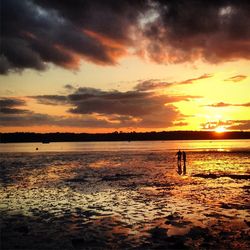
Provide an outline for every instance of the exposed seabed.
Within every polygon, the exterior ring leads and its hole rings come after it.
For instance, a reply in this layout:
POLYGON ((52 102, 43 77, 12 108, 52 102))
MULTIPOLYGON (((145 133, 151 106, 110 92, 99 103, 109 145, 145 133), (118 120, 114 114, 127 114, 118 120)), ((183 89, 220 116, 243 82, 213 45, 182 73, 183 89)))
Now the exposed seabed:
POLYGON ((31 153, 1 154, 0 178, 1 182, 0 196, 1 234, 1 249, 109 249, 249 249, 250 223, 250 209, 249 200, 250 156, 249 152, 192 152, 188 153, 187 171, 186 175, 178 175, 173 153, 166 152, 101 152, 89 153, 31 153))

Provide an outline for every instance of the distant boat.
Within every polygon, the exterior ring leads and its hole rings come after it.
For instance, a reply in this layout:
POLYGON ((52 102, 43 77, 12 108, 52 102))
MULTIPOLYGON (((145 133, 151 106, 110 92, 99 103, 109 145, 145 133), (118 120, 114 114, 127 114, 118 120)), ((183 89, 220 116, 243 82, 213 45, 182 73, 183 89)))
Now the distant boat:
POLYGON ((45 144, 49 144, 51 142, 48 140, 43 140, 42 143, 45 144))

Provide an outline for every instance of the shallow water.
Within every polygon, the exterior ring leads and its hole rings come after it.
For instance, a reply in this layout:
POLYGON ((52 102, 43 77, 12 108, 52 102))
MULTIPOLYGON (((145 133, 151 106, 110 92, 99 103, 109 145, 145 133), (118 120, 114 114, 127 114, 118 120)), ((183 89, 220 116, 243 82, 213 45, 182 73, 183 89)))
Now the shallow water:
POLYGON ((249 249, 250 206, 249 201, 250 158, 249 141, 230 141, 210 142, 206 141, 164 142, 133 142, 85 143, 39 144, 39 150, 33 153, 36 144, 19 144, 11 150, 7 150, 10 144, 0 145, 6 148, 5 153, 0 154, 0 179, 1 249, 144 249, 249 249), (175 152, 178 147, 187 149, 187 175, 177 175, 175 152), (78 150, 65 150, 65 148, 73 148, 78 150))

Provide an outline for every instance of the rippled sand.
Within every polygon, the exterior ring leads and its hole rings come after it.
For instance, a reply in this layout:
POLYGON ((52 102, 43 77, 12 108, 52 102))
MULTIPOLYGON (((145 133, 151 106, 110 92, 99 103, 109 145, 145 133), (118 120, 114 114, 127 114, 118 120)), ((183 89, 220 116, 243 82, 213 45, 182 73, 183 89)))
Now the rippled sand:
POLYGON ((1 236, 1 249, 143 249, 249 249, 250 223, 249 184, 250 174, 250 152, 188 152, 187 176, 177 175, 175 152, 138 152, 134 151, 126 152, 119 152, 54 153, 9 153, 1 154, 0 176, 1 186, 0 192, 1 236))

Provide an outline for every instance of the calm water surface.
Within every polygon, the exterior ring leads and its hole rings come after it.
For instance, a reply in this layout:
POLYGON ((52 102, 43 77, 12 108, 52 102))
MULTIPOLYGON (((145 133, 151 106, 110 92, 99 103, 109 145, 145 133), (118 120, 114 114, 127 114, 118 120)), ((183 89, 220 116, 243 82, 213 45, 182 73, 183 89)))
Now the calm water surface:
POLYGON ((250 232, 249 198, 250 182, 250 140, 225 140, 223 141, 160 141, 136 142, 54 143, 47 144, 35 143, 0 144, 0 181, 1 249, 172 249, 248 249, 250 232), (175 151, 179 148, 187 151, 187 175, 177 175, 175 151))
POLYGON ((0 152, 35 152, 37 147, 39 152, 69 152, 76 151, 74 152, 95 151, 141 151, 145 150, 154 151, 178 150, 176 149, 189 150, 187 151, 194 150, 199 151, 206 150, 206 151, 215 149, 216 150, 250 150, 250 140, 187 140, 181 141, 177 140, 175 141, 134 141, 128 142, 124 141, 112 142, 56 142, 47 144, 37 143, 12 143, 0 144, 0 152))

